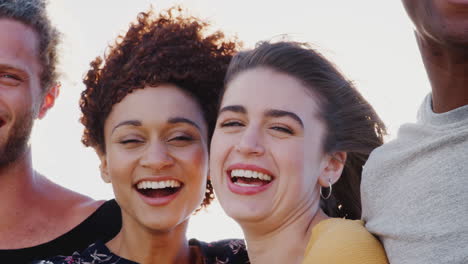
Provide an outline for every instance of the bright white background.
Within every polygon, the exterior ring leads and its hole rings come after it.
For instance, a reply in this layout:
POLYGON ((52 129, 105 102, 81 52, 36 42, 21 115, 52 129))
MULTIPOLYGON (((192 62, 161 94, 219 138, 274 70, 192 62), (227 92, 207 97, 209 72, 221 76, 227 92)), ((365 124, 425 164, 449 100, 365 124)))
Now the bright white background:
MULTIPOLYGON (((157 12, 177 3, 187 7, 192 14, 209 20, 213 25, 213 29, 221 29, 229 35, 237 35, 246 48, 252 47, 258 40, 265 40, 283 34, 289 34, 295 40, 311 42, 328 57, 333 60, 348 77, 356 82, 359 89, 375 108, 389 128, 389 140, 395 136, 398 128, 402 123, 414 121, 419 104, 430 89, 413 35, 412 26, 400 2, 396 0, 386 1, 364 0, 356 1, 310 0, 302 1, 290 0, 286 1, 244 0, 231 1, 215 0, 170 1, 128 0, 50 0, 50 12, 54 23, 63 33, 63 43, 61 50, 62 91, 55 106, 43 120, 36 122, 32 138, 34 167, 40 172, 59 184, 97 199, 108 199, 113 197, 112 188, 101 181, 98 171, 98 159, 92 149, 84 148, 80 141, 83 128, 78 120, 80 115, 78 104, 80 92, 84 89, 81 80, 92 58, 103 54, 108 44, 112 43, 117 35, 126 31, 130 22, 134 20, 138 12, 146 11, 151 3, 157 12)), ((216 202, 205 211, 192 217, 188 236, 208 241, 232 237, 243 237, 240 229, 235 222, 225 216, 216 202)))

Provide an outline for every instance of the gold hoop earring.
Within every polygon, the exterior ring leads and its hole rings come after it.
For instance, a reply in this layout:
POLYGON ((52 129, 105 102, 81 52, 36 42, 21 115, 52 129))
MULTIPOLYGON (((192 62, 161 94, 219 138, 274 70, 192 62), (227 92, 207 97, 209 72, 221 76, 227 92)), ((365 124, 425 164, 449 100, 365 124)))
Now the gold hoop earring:
POLYGON ((329 199, 331 197, 332 191, 332 184, 330 179, 328 179, 329 187, 328 186, 329 190, 329 191, 326 197, 325 195, 324 197, 322 189, 324 187, 320 187, 320 194, 321 198, 323 198, 325 200, 329 199))

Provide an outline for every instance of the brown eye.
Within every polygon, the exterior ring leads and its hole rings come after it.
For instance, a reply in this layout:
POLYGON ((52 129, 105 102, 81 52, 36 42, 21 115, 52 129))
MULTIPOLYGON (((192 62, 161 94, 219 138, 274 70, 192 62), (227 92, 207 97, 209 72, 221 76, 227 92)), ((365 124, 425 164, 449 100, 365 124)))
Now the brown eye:
POLYGON ((292 130, 286 127, 278 126, 272 126, 274 127, 270 127, 270 129, 284 133, 290 134, 292 135, 295 133, 292 130))
POLYGON ((21 78, 15 75, 6 73, 0 73, 0 84, 2 84, 10 86, 18 86, 21 82, 21 78))
POLYGON ((241 122, 237 121, 228 121, 226 122, 222 123, 221 122, 220 127, 233 127, 244 126, 241 122))
POLYGON ((193 138, 189 136, 176 136, 178 137, 174 137, 168 140, 169 142, 174 141, 189 141, 193 140, 193 138))
POLYGON ((127 140, 123 140, 119 142, 121 144, 126 145, 124 144, 138 143, 142 143, 142 141, 137 139, 125 139, 127 140))
POLYGON ((169 138, 167 141, 169 145, 176 147, 183 147, 191 145, 194 141, 194 139, 192 136, 186 135, 180 135, 169 138))

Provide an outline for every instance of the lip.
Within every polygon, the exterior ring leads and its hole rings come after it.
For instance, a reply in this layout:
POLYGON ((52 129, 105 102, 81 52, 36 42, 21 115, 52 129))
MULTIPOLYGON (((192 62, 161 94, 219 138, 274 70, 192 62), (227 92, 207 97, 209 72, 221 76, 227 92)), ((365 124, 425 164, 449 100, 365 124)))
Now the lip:
POLYGON ((164 206, 168 204, 175 199, 184 187, 184 183, 181 181, 172 177, 151 177, 149 178, 139 179, 133 186, 134 190, 145 203, 151 206, 164 206), (162 197, 157 197, 155 198, 146 196, 140 193, 137 188, 137 184, 140 182, 145 181, 165 181, 168 180, 174 180, 180 182, 182 184, 180 188, 174 193, 170 195, 162 197))
POLYGON ((458 11, 462 11, 457 9, 461 9, 460 8, 464 11, 466 11, 466 9, 468 6, 468 0, 445 0, 447 4, 453 8, 458 11))
POLYGON ((227 171, 226 169, 227 185, 231 192, 242 195, 254 195, 265 191, 271 187, 275 179, 273 173, 266 169, 255 165, 249 164, 243 164, 237 163, 239 164, 234 164, 228 167, 227 171), (259 172, 270 175, 272 179, 269 183, 261 186, 254 186, 250 187, 244 186, 240 186, 232 182, 230 175, 230 171, 238 169, 250 170, 259 172))
POLYGON ((5 116, 4 116, 0 114, 0 128, 4 126, 7 122, 5 116))
POLYGON ((468 5, 468 0, 445 0, 449 3, 457 5, 468 5))

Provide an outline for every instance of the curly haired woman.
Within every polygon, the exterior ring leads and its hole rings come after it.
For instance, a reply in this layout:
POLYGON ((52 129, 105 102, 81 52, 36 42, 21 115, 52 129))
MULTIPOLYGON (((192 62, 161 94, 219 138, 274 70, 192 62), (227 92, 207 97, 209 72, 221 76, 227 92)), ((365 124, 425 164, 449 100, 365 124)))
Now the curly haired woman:
POLYGON ((82 114, 81 121, 85 127, 82 143, 95 149, 101 161, 101 175, 104 181, 112 184, 116 199, 122 210, 122 228, 116 237, 106 243, 98 241, 82 252, 68 257, 56 257, 44 263, 241 263, 248 263, 244 244, 237 240, 227 240, 208 244, 193 239, 187 242, 186 233, 189 217, 201 206, 207 206, 213 198, 213 191, 208 177, 208 145, 216 119, 216 102, 229 62, 237 48, 237 43, 225 39, 223 34, 219 31, 207 36, 203 34, 208 24, 195 17, 184 16, 179 8, 173 8, 156 16, 149 12, 139 14, 137 23, 133 24, 125 35, 118 37, 117 42, 103 59, 98 57, 91 64, 91 68, 83 80, 87 90, 82 92, 80 103, 82 114))

